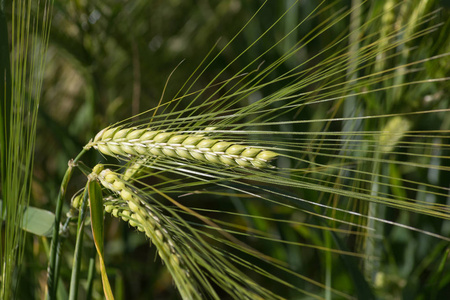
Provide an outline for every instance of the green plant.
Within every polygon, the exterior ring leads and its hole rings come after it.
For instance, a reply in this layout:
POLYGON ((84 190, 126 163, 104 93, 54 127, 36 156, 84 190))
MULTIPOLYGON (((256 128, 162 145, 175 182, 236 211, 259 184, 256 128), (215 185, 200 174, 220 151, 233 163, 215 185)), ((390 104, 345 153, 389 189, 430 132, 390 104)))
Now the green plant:
POLYGON ((37 209, 27 209, 30 198, 38 111, 51 21, 50 1, 43 1, 44 9, 31 13, 32 1, 15 1, 11 3, 1 0, 0 5, 0 134, 1 184, 1 215, 0 248, 1 282, 0 299, 7 299, 12 298, 17 287, 18 271, 23 261, 25 238, 25 233, 21 228, 41 233, 36 221, 30 215, 34 213, 49 221, 48 214, 37 209), (8 7, 12 10, 10 27, 8 27, 8 7), (37 227, 32 229, 33 225, 37 227))
MULTIPOLYGON (((66 149, 83 149, 69 164, 61 186, 55 213, 56 217, 49 260, 49 299, 62 294, 70 277, 69 298, 77 299, 79 291, 90 297, 95 289, 92 244, 97 248, 105 296, 122 297, 159 297, 158 286, 171 291, 170 284, 161 283, 169 273, 182 298, 278 299, 283 298, 438 298, 446 293, 450 284, 448 272, 448 225, 449 125, 448 70, 449 54, 447 10, 436 10, 438 2, 426 1, 370 3, 365 1, 353 1, 351 7, 344 9, 340 2, 322 2, 311 6, 305 1, 266 1, 232 39, 217 42, 193 74, 180 72, 183 64, 170 74, 159 101, 148 103, 138 99, 151 98, 151 85, 164 86, 164 79, 151 72, 153 63, 162 68, 164 59, 139 63, 139 36, 145 26, 140 17, 149 8, 177 14, 146 0, 115 6, 94 1, 89 4, 78 2, 71 9, 89 12, 89 21, 71 28, 70 18, 60 19, 54 31, 59 48, 84 76, 86 100, 77 111, 77 117, 62 138, 66 149), (132 242, 124 237, 146 236, 142 242, 147 252, 149 241, 164 264, 145 261, 147 254, 131 260, 108 253, 114 236, 120 236, 127 253, 132 242), (120 101, 122 83, 133 77, 132 102, 120 101), (63 217, 65 193, 74 195, 68 218, 63 217), (64 27, 81 34, 69 42, 62 38, 64 27), (91 131, 79 147, 71 134, 91 131), (116 260, 135 262, 132 276, 116 260), (109 230, 120 218, 127 225, 113 235, 109 230), (151 288, 140 287, 137 292, 130 292, 139 277, 151 288), (123 63, 129 56, 133 60, 132 77, 123 63), (124 42, 127 29, 131 38, 130 46, 124 42), (127 293, 121 290, 122 280, 127 283, 127 293), (308 12, 298 24, 299 13, 308 12), (72 272, 67 272, 67 260, 71 262, 72 272), (104 222, 103 211, 112 214, 104 222), (86 289, 78 289, 84 278, 86 289), (67 250, 57 251, 63 242, 67 250), (76 229, 70 223, 78 218, 76 229), (137 115, 139 105, 145 111, 137 115)), ((158 46, 170 61, 171 49, 190 34, 182 30, 177 43, 160 45, 153 38, 150 49, 158 46)), ((225 1, 214 8, 218 14, 226 7, 254 5, 241 1, 225 1)), ((208 32, 200 32, 197 42, 208 40, 208 32)), ((46 121, 51 130, 60 130, 55 121, 46 121)), ((191 11, 208 11, 209 3, 191 11)), ((64 70, 70 67, 54 59, 64 70)), ((178 4, 187 11, 189 5, 178 4)))
POLYGON ((253 167, 260 168, 269 167, 268 163, 275 158, 278 154, 274 152, 265 150, 258 148, 220 140, 210 139, 202 134, 190 135, 179 132, 173 132, 155 131, 147 129, 131 128, 122 128, 108 128, 101 131, 85 148, 86 149, 93 147, 98 150, 103 154, 113 156, 140 156, 144 159, 157 156, 164 157, 171 157, 192 160, 206 161, 212 164, 223 164, 231 166, 253 167))

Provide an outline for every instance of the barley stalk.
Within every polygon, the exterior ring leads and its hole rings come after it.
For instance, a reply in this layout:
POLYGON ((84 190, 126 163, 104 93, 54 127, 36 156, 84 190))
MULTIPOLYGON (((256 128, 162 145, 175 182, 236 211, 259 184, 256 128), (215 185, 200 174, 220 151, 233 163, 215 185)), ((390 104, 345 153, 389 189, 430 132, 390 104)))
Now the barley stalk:
POLYGON ((100 131, 92 141, 86 145, 85 149, 94 148, 106 155, 113 156, 121 156, 166 157, 186 159, 230 166, 235 166, 261 168, 271 168, 270 161, 280 154, 260 148, 211 138, 200 135, 191 135, 183 133, 158 131, 147 129, 112 127, 100 131))

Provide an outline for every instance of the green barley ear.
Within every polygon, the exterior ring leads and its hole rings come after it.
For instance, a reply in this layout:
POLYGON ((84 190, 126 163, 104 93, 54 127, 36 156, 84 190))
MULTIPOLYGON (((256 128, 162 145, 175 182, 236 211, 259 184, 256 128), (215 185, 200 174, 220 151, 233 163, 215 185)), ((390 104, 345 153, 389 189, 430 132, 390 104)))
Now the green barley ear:
MULTIPOLYGON (((128 222, 131 226, 136 227, 139 231, 143 231, 156 247, 161 258, 169 270, 184 300, 185 299, 194 299, 198 297, 198 291, 195 284, 192 279, 184 268, 181 260, 181 256, 176 250, 171 236, 167 234, 167 230, 160 225, 160 218, 156 217, 156 213, 150 206, 146 206, 143 202, 126 181, 119 177, 121 176, 108 169, 100 171, 97 177, 102 186, 113 193, 115 196, 120 198, 125 205, 121 206, 107 200, 105 210, 114 216, 119 217, 128 222)), ((101 164, 96 166, 102 168, 101 164)))
POLYGON ((410 122, 404 118, 400 117, 401 116, 396 116, 388 121, 380 134, 378 142, 381 153, 386 154, 393 151, 395 147, 405 134, 410 128, 410 122))
POLYGON ((219 295, 213 287, 214 282, 236 299, 278 299, 275 295, 255 283, 222 258, 223 253, 205 243, 199 235, 193 236, 186 233, 179 225, 181 217, 173 218, 174 211, 171 212, 172 216, 162 213, 163 207, 155 200, 151 203, 145 200, 146 195, 133 186, 119 174, 109 169, 104 169, 98 174, 97 178, 103 187, 112 194, 104 203, 105 211, 110 213, 115 217, 120 218, 139 231, 143 232, 157 248, 159 256, 169 271, 183 299, 202 299, 207 296, 213 299, 219 299, 219 295), (209 280, 205 274, 209 274, 213 280, 209 280))
POLYGON ((149 129, 140 129, 137 127, 126 128, 122 127, 111 127, 100 131, 92 141, 86 145, 86 149, 93 147, 105 155, 125 157, 133 156, 146 157, 176 158, 180 159, 203 162, 218 165, 247 167, 260 168, 271 168, 270 162, 278 156, 278 153, 260 148, 212 138, 203 134, 195 135, 187 134, 180 132, 173 132, 157 131, 149 129))

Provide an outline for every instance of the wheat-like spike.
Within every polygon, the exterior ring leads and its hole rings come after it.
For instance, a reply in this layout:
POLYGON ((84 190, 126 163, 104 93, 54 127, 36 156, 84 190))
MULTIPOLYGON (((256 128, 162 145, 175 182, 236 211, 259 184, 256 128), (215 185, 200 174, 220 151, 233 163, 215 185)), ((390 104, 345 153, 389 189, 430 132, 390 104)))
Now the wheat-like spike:
POLYGON ((398 116, 389 120, 383 129, 379 137, 379 144, 380 150, 383 154, 388 153, 393 151, 395 147, 409 129, 411 125, 407 120, 399 116, 398 116))
MULTIPOLYGON (((104 168, 100 163, 94 169, 102 171, 94 172, 96 177, 103 187, 113 192, 116 196, 109 197, 103 200, 105 211, 110 213, 117 218, 121 218, 139 231, 144 232, 158 249, 158 253, 170 272, 178 288, 183 299, 201 299, 205 296, 200 293, 202 284, 207 287, 205 290, 212 299, 219 299, 209 282, 205 281, 203 277, 199 279, 198 275, 192 275, 202 267, 209 263, 200 257, 192 260, 183 251, 192 251, 191 246, 186 243, 180 245, 180 240, 172 238, 172 235, 165 227, 167 220, 158 210, 141 198, 137 192, 124 179, 123 175, 104 168)), ((253 292, 252 288, 256 285, 243 276, 237 280, 225 279, 220 280, 221 287, 240 299, 272 299, 276 298, 269 292, 258 286, 253 292)), ((221 274, 228 274, 228 276, 237 276, 235 270, 218 267, 217 272, 221 274)), ((215 261, 221 266, 226 267, 218 261, 215 261)), ((211 253, 213 256, 218 254, 211 253)))
MULTIPOLYGON (((116 218, 120 218, 134 227, 141 232, 145 232, 145 224, 141 224, 139 219, 136 214, 131 211, 129 207, 123 199, 110 196, 104 200, 105 211, 111 214, 116 218)), ((269 295, 265 295, 268 297, 262 297, 261 295, 253 293, 250 289, 248 289, 244 286, 238 286, 228 283, 235 294, 239 295, 239 299, 255 300, 270 299, 274 299, 269 295)), ((181 267, 185 269, 184 259, 184 255, 183 257, 179 255, 181 249, 177 249, 176 247, 180 248, 178 243, 174 244, 173 239, 167 239, 167 243, 171 249, 172 253, 176 255, 174 258, 181 267)), ((215 293, 210 299, 219 299, 215 293)), ((187 276, 191 276, 188 270, 184 270, 187 276)), ((251 286, 254 283, 250 282, 246 282, 251 286)), ((145 204, 145 210, 150 206, 146 205, 145 204)), ((222 272, 226 272, 226 270, 221 270, 222 272)), ((160 232, 164 232, 162 229, 160 232)), ((167 232, 165 233, 168 237, 167 232)))
POLYGON ((159 255, 168 268, 176 284, 179 289, 183 299, 200 299, 200 295, 196 287, 195 281, 193 281, 188 271, 184 267, 181 255, 177 253, 177 249, 173 240, 168 233, 166 229, 161 226, 160 220, 148 205, 145 205, 127 183, 111 170, 107 169, 103 169, 96 177, 102 185, 119 196, 127 205, 121 205, 115 204, 110 201, 105 203, 105 210, 117 217, 120 217, 132 226, 145 233, 157 247, 159 255))
MULTIPOLYGON (((157 245, 164 245, 164 248, 169 248, 171 254, 169 259, 172 264, 176 266, 180 266, 183 270, 183 261, 181 257, 177 252, 174 242, 168 234, 166 230, 161 227, 159 218, 153 213, 151 207, 147 205, 141 208, 140 214, 132 211, 131 206, 137 211, 134 204, 128 204, 124 199, 118 200, 113 197, 109 197, 103 200, 105 211, 111 214, 116 218, 120 218, 124 221, 129 223, 133 227, 135 227, 138 231, 143 232, 157 245), (154 233, 153 235, 146 231, 146 227, 151 229, 154 233), (144 217, 145 221, 143 221, 142 215, 148 215, 144 217), (155 236, 159 243, 155 242, 155 236)), ((126 193, 121 187, 123 186, 118 176, 113 173, 111 176, 110 170, 105 170, 105 171, 97 176, 97 177, 103 186, 116 193, 121 197, 121 195, 126 193), (109 181, 108 183, 105 178, 105 174, 109 181)), ((75 210, 80 210, 83 192, 73 197, 72 202, 72 209, 75 210)), ((184 270, 185 272, 181 276, 189 276, 188 271, 184 270)), ((159 251, 158 254, 167 254, 167 249, 163 252, 159 251)), ((166 255, 163 257, 163 261, 167 264, 166 255)), ((131 201, 135 203, 137 201, 131 201)))
POLYGON ((266 168, 273 167, 268 163, 279 155, 278 153, 253 146, 249 146, 210 138, 203 135, 191 135, 183 133, 158 131, 147 129, 112 127, 100 131, 92 141, 86 145, 86 149, 93 147, 105 155, 116 156, 125 156, 134 155, 146 157, 152 156, 163 157, 169 157, 200 161, 231 166, 251 167, 258 168, 266 168))

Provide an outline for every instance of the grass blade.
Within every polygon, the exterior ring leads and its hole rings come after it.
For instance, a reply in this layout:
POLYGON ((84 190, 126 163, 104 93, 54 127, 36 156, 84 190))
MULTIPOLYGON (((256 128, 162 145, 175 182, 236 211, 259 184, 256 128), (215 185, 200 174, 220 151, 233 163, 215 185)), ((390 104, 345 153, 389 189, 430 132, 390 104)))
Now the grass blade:
POLYGON ((97 180, 90 180, 88 184, 89 201, 90 205, 91 220, 91 224, 95 247, 96 247, 99 259, 102 280, 103 284, 103 288, 106 299, 113 300, 114 298, 107 275, 106 268, 104 261, 104 252, 103 245, 104 241, 103 200, 102 191, 100 185, 97 180))

